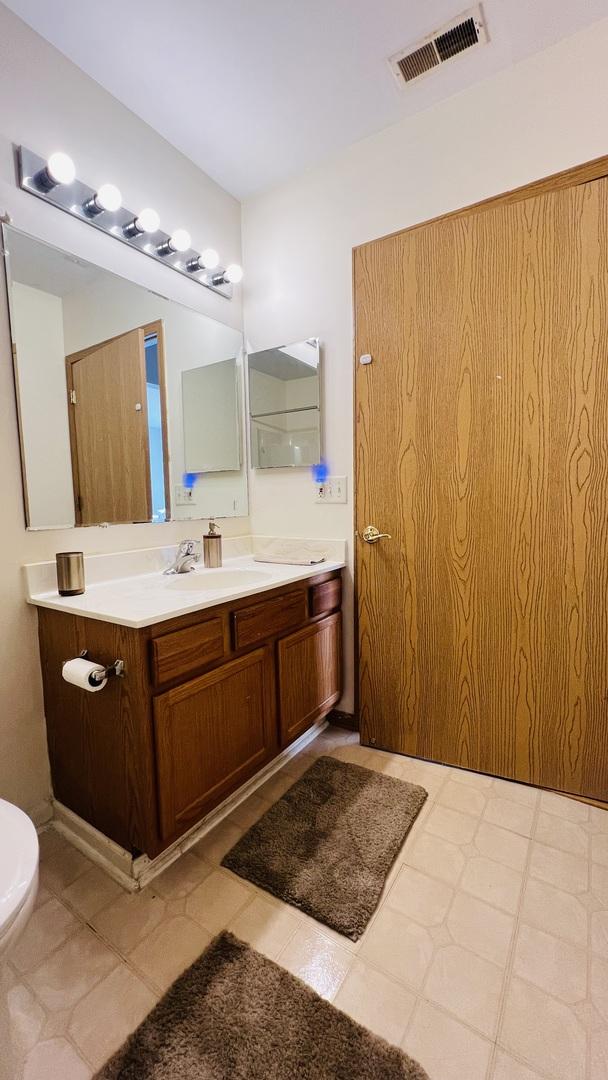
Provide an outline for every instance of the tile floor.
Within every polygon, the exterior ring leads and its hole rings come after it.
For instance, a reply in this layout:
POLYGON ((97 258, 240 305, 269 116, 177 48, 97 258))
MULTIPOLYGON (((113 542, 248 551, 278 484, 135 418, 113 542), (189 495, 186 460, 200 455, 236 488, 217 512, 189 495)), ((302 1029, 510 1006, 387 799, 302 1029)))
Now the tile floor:
POLYGON ((539 790, 360 747, 354 735, 330 728, 203 840, 139 894, 129 895, 52 830, 41 836, 41 884, 37 909, 11 957, 9 997, 19 1063, 17 1080, 87 1080, 138 1023, 182 969, 202 951, 212 937, 225 926, 294 973, 369 1028, 406 1049, 425 1066, 432 1080, 605 1080, 608 1075, 608 813, 539 790), (364 936, 354 944, 219 867, 224 852, 321 752, 423 784, 430 796, 389 877, 380 906, 364 936))

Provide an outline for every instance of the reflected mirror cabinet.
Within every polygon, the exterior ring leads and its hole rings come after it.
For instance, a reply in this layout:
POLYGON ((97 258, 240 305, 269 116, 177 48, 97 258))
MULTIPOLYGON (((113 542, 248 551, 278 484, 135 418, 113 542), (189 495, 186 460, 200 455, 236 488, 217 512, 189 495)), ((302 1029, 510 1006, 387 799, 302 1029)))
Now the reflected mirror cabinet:
POLYGON ((250 444, 252 465, 259 469, 318 465, 321 456, 320 346, 318 338, 310 338, 290 345, 272 348, 249 354, 248 365, 250 444))
POLYGON ((242 335, 239 331, 6 225, 2 227, 18 409, 27 525, 31 529, 248 515, 242 335))

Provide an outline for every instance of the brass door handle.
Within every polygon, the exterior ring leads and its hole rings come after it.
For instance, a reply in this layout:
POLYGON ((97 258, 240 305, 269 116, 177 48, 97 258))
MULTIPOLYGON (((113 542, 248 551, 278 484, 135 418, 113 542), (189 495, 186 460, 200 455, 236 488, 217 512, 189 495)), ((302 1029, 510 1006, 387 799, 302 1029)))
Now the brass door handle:
POLYGON ((369 525, 363 530, 362 537, 367 544, 374 544, 383 539, 391 539, 391 535, 387 533, 381 533, 374 525, 369 525))

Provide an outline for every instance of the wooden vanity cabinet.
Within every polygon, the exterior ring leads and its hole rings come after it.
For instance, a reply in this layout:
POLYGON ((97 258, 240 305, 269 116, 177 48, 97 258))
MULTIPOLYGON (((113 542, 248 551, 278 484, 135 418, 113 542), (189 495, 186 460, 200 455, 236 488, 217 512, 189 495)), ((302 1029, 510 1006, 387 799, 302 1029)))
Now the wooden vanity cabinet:
POLYGON ((39 631, 49 752, 55 798, 125 849, 154 857, 207 814, 334 706, 341 694, 341 572, 335 571, 137 630, 39 607, 39 631), (61 662, 85 649, 102 664, 125 659, 125 678, 110 679, 104 690, 90 694, 62 681, 61 662))

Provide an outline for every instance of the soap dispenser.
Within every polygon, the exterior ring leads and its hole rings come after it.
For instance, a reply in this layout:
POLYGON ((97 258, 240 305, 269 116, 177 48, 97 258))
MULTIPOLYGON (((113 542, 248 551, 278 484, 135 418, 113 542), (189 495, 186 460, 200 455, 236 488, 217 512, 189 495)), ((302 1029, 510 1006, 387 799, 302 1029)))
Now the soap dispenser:
POLYGON ((219 527, 212 518, 209 521, 208 532, 203 535, 203 554, 204 566, 210 568, 222 566, 222 539, 219 527))

